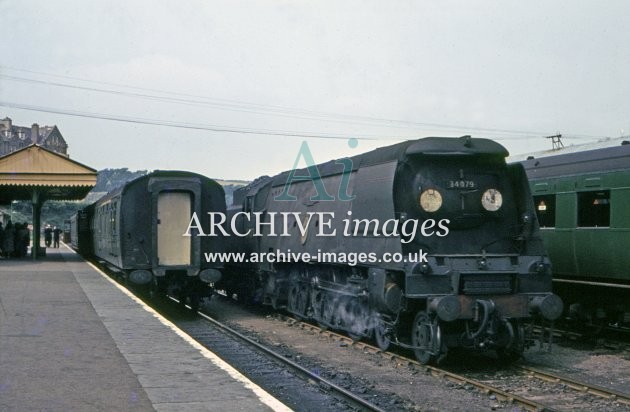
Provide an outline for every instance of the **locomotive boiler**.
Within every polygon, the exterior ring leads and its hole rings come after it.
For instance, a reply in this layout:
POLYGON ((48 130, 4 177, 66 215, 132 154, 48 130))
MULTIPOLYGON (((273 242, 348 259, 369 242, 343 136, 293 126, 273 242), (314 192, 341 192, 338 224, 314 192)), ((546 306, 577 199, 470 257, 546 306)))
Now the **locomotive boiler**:
POLYGON ((541 240, 536 215, 524 169, 520 164, 506 165, 506 149, 493 141, 465 136, 460 138, 425 138, 384 147, 353 157, 285 172, 273 177, 262 177, 235 192, 233 205, 228 209, 227 250, 241 255, 239 262, 225 262, 229 276, 224 276, 217 286, 244 298, 283 308, 299 317, 313 319, 323 327, 344 330, 356 339, 372 337, 383 350, 394 344, 411 349, 421 363, 443 360, 449 348, 495 349, 501 358, 513 360, 520 357, 528 340, 522 323, 536 315, 552 321, 562 313, 562 302, 551 290, 550 264, 541 240))

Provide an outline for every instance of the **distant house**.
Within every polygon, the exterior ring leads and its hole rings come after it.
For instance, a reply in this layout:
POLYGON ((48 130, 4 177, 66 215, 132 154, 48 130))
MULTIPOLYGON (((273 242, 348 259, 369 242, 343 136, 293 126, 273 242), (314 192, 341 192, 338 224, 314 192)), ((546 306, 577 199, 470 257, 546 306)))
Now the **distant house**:
POLYGON ((65 140, 56 126, 40 126, 35 123, 30 127, 17 126, 13 125, 10 118, 6 117, 0 121, 0 157, 23 148, 32 144, 37 144, 47 149, 63 155, 68 156, 67 150, 68 146, 65 140))

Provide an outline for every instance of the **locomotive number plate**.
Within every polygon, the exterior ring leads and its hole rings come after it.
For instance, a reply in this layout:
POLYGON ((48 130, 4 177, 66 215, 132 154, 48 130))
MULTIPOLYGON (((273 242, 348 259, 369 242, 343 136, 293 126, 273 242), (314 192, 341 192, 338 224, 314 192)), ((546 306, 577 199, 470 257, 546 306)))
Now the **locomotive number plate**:
POLYGON ((449 189, 473 189, 477 188, 477 185, 475 181, 469 180, 447 180, 446 183, 446 188, 449 189))

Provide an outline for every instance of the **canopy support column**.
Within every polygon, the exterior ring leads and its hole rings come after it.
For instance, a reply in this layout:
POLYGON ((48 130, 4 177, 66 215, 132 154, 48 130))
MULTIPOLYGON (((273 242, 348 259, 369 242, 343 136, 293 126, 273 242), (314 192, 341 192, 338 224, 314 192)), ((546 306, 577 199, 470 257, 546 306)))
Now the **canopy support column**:
POLYGON ((32 211, 33 233, 33 239, 31 251, 32 259, 37 260, 40 249, 41 218, 41 202, 39 190, 34 189, 32 193, 32 211))

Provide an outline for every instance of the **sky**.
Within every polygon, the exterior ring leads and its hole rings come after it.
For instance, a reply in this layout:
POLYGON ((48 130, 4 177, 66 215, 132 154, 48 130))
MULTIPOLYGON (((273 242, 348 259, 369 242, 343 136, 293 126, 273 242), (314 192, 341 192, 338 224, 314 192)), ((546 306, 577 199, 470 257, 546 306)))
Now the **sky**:
POLYGON ((271 175, 292 168, 303 140, 307 142, 316 162, 354 155, 381 146, 428 136, 460 136, 487 137, 499 141, 513 154, 539 151, 552 147, 546 136, 561 133, 565 146, 630 135, 630 1, 415 1, 154 0, 0 0, 0 118, 11 117, 15 125, 57 125, 68 143, 71 158, 99 170, 109 168, 190 170, 215 178, 249 180, 261 175, 271 175), (348 145, 349 138, 358 138, 358 147, 348 145))

